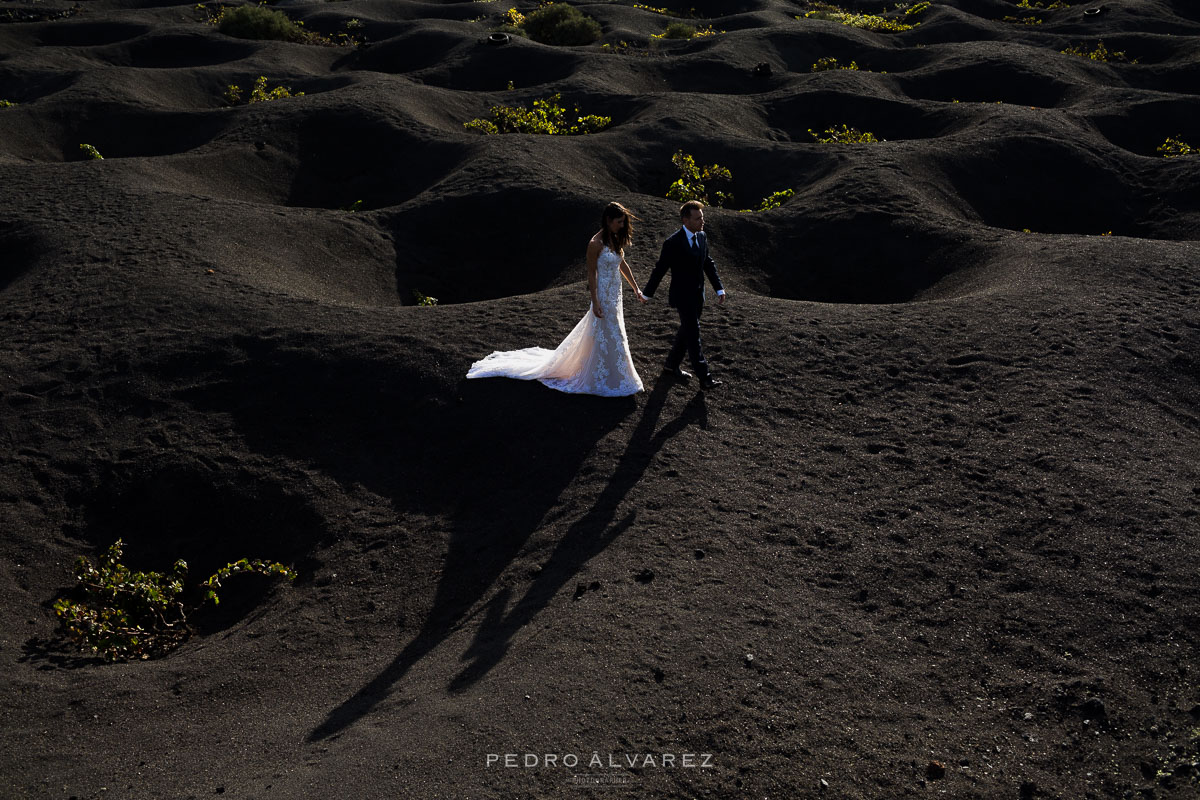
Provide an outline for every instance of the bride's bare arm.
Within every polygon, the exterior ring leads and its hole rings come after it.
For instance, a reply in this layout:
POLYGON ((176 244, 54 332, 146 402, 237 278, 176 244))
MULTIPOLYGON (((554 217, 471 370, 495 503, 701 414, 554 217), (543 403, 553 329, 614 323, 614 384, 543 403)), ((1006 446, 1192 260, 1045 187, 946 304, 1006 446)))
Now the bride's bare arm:
POLYGON ((622 275, 627 281, 633 289, 635 293, 642 302, 646 301, 640 290, 635 279, 631 268, 623 257, 622 259, 620 269, 622 275))

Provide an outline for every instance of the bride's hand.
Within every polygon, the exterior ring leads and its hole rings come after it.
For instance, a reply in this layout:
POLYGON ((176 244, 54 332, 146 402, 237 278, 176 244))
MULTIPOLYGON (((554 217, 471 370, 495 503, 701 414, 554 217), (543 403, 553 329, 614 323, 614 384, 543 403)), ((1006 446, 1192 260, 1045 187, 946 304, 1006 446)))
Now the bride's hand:
POLYGON ((593 303, 592 308, 594 315, 598 318, 603 318, 603 314, 599 304, 593 303))

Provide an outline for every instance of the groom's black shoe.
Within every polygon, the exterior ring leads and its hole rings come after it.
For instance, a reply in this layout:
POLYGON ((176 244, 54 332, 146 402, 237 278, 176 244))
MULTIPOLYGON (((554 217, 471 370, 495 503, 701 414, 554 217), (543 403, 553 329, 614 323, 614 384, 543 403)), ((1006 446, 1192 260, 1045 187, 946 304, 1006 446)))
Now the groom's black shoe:
POLYGON ((713 377, 710 375, 702 376, 701 383, 702 388, 706 390, 712 389, 718 386, 722 385, 722 381, 713 377))
POLYGON ((692 376, 690 373, 678 366, 674 367, 664 366, 663 371, 664 375, 670 376, 681 382, 687 382, 692 376))

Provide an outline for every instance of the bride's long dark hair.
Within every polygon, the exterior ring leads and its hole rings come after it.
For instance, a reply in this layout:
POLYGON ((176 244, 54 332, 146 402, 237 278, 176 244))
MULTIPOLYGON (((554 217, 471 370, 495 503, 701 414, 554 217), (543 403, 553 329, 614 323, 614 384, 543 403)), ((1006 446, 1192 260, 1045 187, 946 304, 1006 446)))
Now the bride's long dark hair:
POLYGON ((614 252, 619 254, 623 252, 624 247, 631 243, 633 231, 633 222, 638 219, 626 208, 621 203, 613 201, 605 209, 602 216, 601 231, 602 242, 614 252), (624 217, 626 224, 615 236, 609 229, 609 222, 620 217, 624 217))

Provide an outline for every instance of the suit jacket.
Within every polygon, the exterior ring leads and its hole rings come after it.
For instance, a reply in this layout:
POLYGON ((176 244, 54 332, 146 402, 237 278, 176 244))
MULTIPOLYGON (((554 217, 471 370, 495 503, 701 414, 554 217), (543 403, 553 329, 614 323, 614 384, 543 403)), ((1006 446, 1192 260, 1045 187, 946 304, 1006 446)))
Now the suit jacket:
POLYGON ((706 274, 716 290, 724 290, 715 265, 708 251, 706 233, 702 231, 696 235, 699 245, 699 256, 688 246, 688 238, 685 229, 681 228, 665 240, 659 258, 643 291, 646 296, 652 296, 668 270, 671 275, 668 299, 670 306, 699 312, 704 303, 704 278, 706 274))

